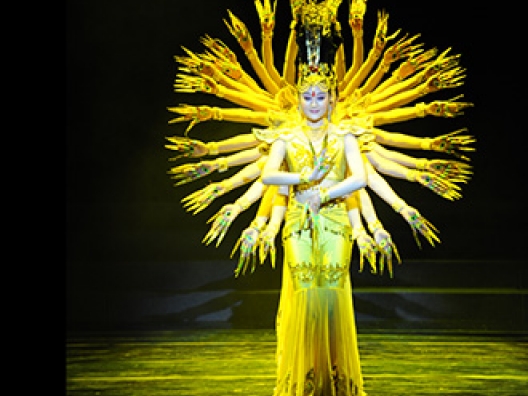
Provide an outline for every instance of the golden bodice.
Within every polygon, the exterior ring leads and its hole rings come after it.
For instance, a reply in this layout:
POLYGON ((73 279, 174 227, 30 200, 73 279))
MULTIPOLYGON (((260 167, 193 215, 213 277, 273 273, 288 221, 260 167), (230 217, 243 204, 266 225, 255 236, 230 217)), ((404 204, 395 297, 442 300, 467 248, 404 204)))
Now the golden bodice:
POLYGON ((333 165, 325 179, 340 181, 345 178, 346 166, 346 162, 344 148, 344 133, 336 133, 336 128, 333 124, 328 125, 327 134, 323 139, 322 147, 313 148, 307 133, 302 127, 295 128, 290 139, 286 141, 286 154, 285 159, 289 172, 301 172, 306 169, 311 170, 314 166, 314 157, 319 156, 321 150, 326 146, 326 156, 333 159, 333 165))
MULTIPOLYGON (((285 162, 290 172, 302 172, 305 168, 313 169, 314 164, 314 150, 316 156, 318 156, 322 147, 312 150, 307 131, 304 130, 306 126, 297 124, 292 126, 287 127, 260 129, 254 127, 253 132, 257 139, 268 144, 272 144, 275 140, 280 139, 286 142, 286 153, 285 162)), ((344 143, 344 136, 350 133, 357 137, 361 152, 368 151, 375 137, 369 130, 351 122, 347 122, 337 125, 329 123, 327 127, 327 138, 326 145, 327 151, 326 156, 333 159, 333 166, 326 177, 326 179, 333 180, 338 182, 344 179, 346 175, 346 163, 344 143)))

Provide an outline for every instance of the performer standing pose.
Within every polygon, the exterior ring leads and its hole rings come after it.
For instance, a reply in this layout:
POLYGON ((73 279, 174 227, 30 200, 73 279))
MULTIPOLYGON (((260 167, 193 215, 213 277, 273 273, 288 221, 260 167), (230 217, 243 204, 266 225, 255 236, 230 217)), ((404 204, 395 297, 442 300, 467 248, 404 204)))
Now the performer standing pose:
POLYGON ((282 75, 275 67, 271 42, 275 21, 275 7, 267 0, 254 0, 262 26, 262 59, 258 56, 246 26, 230 12, 231 24, 226 24, 243 49, 262 85, 242 69, 235 54, 221 41, 207 36, 202 40, 208 51, 200 56, 186 49, 188 57, 175 57, 182 65, 175 87, 178 92, 207 92, 242 106, 226 108, 182 105, 168 109, 180 116, 170 122, 190 121, 187 132, 198 123, 207 120, 221 120, 256 124, 265 127, 223 141, 206 143, 186 137, 170 137, 166 147, 179 152, 178 157, 197 157, 237 151, 234 155, 173 167, 170 172, 180 185, 233 166, 248 164, 233 176, 207 186, 184 198, 185 206, 195 214, 203 210, 217 198, 249 182, 254 182, 233 204, 227 204, 211 219, 212 227, 203 240, 208 244, 216 239, 218 245, 237 216, 260 198, 260 205, 254 220, 242 233, 233 252, 240 248, 240 257, 235 276, 256 268, 258 250, 261 264, 269 254, 275 266, 275 238, 283 222, 282 242, 284 249, 283 277, 277 321, 277 379, 274 396, 348 396, 365 394, 358 352, 349 267, 354 240, 359 250, 361 271, 366 257, 373 273, 383 273, 385 264, 393 277, 392 259, 400 257, 391 236, 379 221, 366 188, 376 193, 407 221, 419 245, 419 234, 433 245, 439 241, 434 227, 414 208, 397 195, 380 173, 418 183, 450 201, 461 197, 459 183, 468 182, 471 173, 470 166, 461 161, 417 158, 384 147, 438 151, 468 160, 464 153, 474 150, 469 145, 475 139, 460 130, 434 138, 423 138, 382 130, 379 126, 425 116, 455 117, 472 104, 455 99, 405 106, 430 92, 461 86, 464 70, 458 66, 458 56, 413 44, 419 35, 410 38, 406 35, 385 51, 385 45, 400 33, 387 36, 388 14, 378 13, 378 24, 372 49, 364 60, 362 22, 367 0, 351 0, 349 22, 354 37, 353 64, 347 69, 337 10, 342 0, 291 0, 292 24, 282 75), (381 82, 393 63, 403 61, 390 77, 381 82), (370 235, 364 230, 362 218, 366 221, 370 235))

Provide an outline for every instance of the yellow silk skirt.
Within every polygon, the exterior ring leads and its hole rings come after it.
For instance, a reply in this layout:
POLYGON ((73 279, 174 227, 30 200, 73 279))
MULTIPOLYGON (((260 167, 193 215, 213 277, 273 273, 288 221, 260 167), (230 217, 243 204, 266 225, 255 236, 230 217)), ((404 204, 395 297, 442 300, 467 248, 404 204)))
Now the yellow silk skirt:
POLYGON ((283 234, 284 257, 283 276, 279 308, 277 316, 277 381, 274 396, 364 396, 358 348, 349 269, 350 259, 353 243, 345 203, 334 203, 322 208, 316 218, 307 218, 305 208, 296 201, 290 198, 283 234))

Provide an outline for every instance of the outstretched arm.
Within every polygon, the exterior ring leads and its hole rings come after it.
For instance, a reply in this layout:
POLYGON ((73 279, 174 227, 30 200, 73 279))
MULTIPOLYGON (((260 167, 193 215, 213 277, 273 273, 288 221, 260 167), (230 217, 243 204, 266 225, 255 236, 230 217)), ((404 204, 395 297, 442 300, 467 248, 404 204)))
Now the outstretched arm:
POLYGON ((261 174, 261 170, 266 160, 266 157, 262 157, 257 161, 248 165, 231 177, 223 180, 220 182, 211 183, 204 188, 189 195, 182 199, 183 206, 189 211, 192 211, 194 215, 205 209, 217 198, 224 195, 233 190, 255 180, 261 174))
POLYGON ((170 178, 177 180, 176 185, 181 185, 198 179, 208 175, 215 171, 223 172, 227 171, 229 167, 243 165, 257 160, 263 155, 257 147, 253 149, 245 150, 226 157, 220 157, 210 161, 202 161, 198 163, 183 164, 172 168, 167 173, 174 175, 170 178))
POLYGON ((376 273, 376 257, 377 249, 376 244, 367 232, 366 232, 361 219, 361 206, 359 200, 359 190, 346 198, 346 202, 348 215, 352 228, 352 238, 356 243, 360 254, 359 267, 359 272, 362 272, 364 267, 364 259, 366 258, 371 268, 371 273, 376 273))
POLYGON ((421 245, 417 235, 419 232, 433 247, 435 242, 441 242, 437 235, 438 230, 414 208, 408 205, 403 199, 399 197, 385 180, 374 170, 370 164, 367 164, 368 178, 368 185, 374 192, 394 209, 398 213, 404 218, 411 227, 415 240, 418 246, 421 247, 421 245))
POLYGON ((220 141, 213 141, 205 143, 199 140, 176 136, 166 138, 171 144, 164 145, 166 148, 174 151, 181 152, 178 156, 171 158, 172 161, 182 158, 192 157, 193 158, 201 157, 207 155, 216 155, 255 147, 260 143, 252 134, 243 134, 220 141))
POLYGON ((279 91, 279 87, 274 81, 259 58, 257 53, 253 45, 253 41, 247 28, 244 23, 235 16, 232 12, 228 11, 231 21, 231 25, 226 21, 224 21, 230 31, 237 40, 244 51, 253 68, 268 92, 274 95, 279 91))
POLYGON ((277 0, 274 2, 272 7, 269 0, 255 0, 255 5, 259 16, 262 34, 262 59, 263 57, 265 67, 268 73, 277 86, 280 86, 281 77, 274 65, 274 60, 272 44, 273 31, 275 26, 275 13, 277 0))
POLYGON ((263 195, 268 186, 263 185, 260 180, 256 180, 245 193, 232 204, 225 205, 220 211, 207 221, 208 223, 212 222, 213 223, 209 231, 204 238, 202 242, 208 245, 216 239, 217 239, 216 247, 218 247, 222 241, 232 223, 240 213, 246 210, 263 195))
POLYGON ((270 126, 270 121, 268 111, 257 111, 245 108, 225 108, 205 106, 197 106, 182 104, 180 106, 167 108, 170 112, 180 115, 177 117, 169 120, 169 124, 190 121, 190 123, 186 129, 185 133, 187 133, 198 123, 210 120, 223 121, 227 121, 243 123, 252 123, 264 126, 270 126))

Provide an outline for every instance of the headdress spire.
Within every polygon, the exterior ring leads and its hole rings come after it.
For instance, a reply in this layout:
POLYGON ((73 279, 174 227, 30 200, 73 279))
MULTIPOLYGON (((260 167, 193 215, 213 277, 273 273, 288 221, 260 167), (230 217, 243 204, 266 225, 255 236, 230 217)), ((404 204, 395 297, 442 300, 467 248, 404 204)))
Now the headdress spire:
POLYGON ((327 0, 323 1, 311 0, 304 0, 302 6, 301 4, 297 28, 297 44, 299 49, 297 61, 298 73, 297 85, 300 91, 308 85, 319 84, 324 85, 328 90, 336 87, 336 79, 334 67, 335 55, 338 47, 343 42, 336 22, 337 10, 342 0, 327 0))

